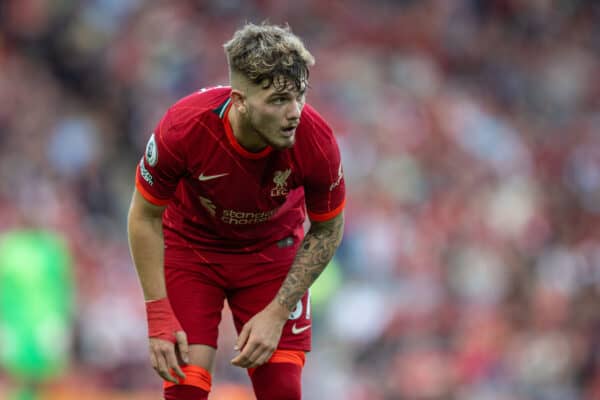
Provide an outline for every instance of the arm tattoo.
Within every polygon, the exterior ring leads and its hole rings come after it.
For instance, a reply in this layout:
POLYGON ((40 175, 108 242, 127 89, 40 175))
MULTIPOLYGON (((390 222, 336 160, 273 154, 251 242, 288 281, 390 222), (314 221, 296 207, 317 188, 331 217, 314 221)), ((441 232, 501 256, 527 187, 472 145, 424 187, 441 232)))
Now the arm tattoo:
POLYGON ((344 222, 343 213, 326 222, 314 222, 300 246, 290 270, 281 287, 277 295, 278 303, 292 311, 298 302, 311 285, 318 277, 327 265, 333 256, 342 239, 344 222))

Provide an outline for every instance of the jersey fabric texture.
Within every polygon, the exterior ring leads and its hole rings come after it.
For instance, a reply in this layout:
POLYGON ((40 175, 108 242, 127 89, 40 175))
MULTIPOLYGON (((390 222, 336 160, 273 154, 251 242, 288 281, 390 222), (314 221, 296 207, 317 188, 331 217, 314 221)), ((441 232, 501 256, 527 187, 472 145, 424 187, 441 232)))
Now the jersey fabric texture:
POLYGON ((227 87, 217 87, 200 91, 184 98, 171 107, 158 124, 147 145, 146 151, 137 168, 136 187, 146 200, 157 205, 168 205, 163 217, 165 245, 172 250, 193 251, 200 263, 225 263, 252 264, 293 259, 303 235, 303 224, 307 213, 312 221, 325 221, 334 217, 342 211, 345 201, 345 186, 338 147, 331 129, 318 113, 308 104, 304 107, 296 133, 296 143, 290 149, 276 150, 268 147, 257 153, 248 152, 236 141, 228 120, 231 89, 227 87))

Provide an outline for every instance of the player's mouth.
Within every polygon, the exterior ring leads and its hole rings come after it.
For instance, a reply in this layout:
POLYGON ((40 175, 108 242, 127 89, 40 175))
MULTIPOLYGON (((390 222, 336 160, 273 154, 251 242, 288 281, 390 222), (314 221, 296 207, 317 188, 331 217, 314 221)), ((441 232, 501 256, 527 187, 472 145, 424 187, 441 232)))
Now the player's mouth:
POLYGON ((293 125, 281 129, 281 132, 283 136, 288 137, 292 137, 294 134, 297 127, 297 125, 293 125))

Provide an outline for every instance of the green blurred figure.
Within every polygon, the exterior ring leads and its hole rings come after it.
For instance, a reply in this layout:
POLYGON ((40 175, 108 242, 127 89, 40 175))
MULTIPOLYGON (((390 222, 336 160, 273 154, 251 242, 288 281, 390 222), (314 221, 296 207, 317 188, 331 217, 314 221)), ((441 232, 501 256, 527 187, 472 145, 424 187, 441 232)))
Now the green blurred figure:
POLYGON ((343 273, 338 262, 336 257, 333 257, 325 269, 313 284, 310 289, 311 297, 311 305, 314 311, 314 316, 318 318, 322 316, 324 313, 326 305, 335 293, 338 291, 342 284, 343 280, 343 273))
POLYGON ((8 400, 28 400, 37 398, 38 394, 36 388, 58 376, 66 370, 69 360, 69 348, 71 343, 73 314, 73 280, 69 253, 64 243, 55 233, 32 229, 23 229, 6 232, 0 235, 0 371, 7 374, 14 385, 13 393, 9 393, 8 400))

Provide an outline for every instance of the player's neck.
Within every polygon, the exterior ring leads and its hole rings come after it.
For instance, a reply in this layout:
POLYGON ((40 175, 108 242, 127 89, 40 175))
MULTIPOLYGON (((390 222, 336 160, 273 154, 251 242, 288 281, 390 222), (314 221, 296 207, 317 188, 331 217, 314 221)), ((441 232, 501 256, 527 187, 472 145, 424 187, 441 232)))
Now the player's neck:
POLYGON ((245 121, 245 118, 238 112, 236 108, 232 106, 227 116, 234 136, 238 143, 245 149, 250 152, 261 152, 267 145, 260 137, 253 127, 245 121))

